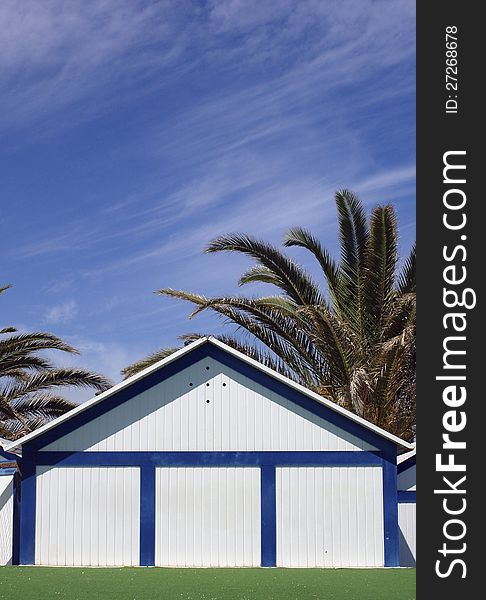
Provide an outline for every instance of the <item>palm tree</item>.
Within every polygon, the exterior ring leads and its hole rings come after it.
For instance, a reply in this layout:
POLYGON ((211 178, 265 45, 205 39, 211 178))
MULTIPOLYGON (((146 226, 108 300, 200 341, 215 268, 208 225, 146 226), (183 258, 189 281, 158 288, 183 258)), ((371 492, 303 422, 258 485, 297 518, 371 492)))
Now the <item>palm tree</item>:
MULTIPOLYGON (((341 255, 338 263, 312 233, 298 226, 287 232, 284 241, 286 247, 301 247, 310 252, 318 262, 325 285, 324 290, 304 269, 276 247, 247 235, 235 234, 219 237, 208 245, 206 252, 236 252, 249 256, 255 263, 239 280, 240 287, 249 283, 271 284, 277 293, 255 297, 209 297, 172 289, 161 289, 157 293, 188 301, 196 307, 190 317, 209 309, 250 336, 245 337, 219 336, 225 342, 381 427, 406 439, 413 439, 415 426, 415 245, 398 273, 398 232, 395 211, 390 204, 374 208, 368 221, 363 204, 351 191, 343 190, 336 193, 341 255)), ((169 354, 175 349, 164 349, 125 369, 124 374, 128 376, 169 354)), ((181 336, 186 343, 203 334, 181 336)))
MULTIPOLYGON (((77 355, 77 350, 50 333, 39 332, 29 333, 18 333, 14 327, 6 327, 0 330, 0 436, 9 439, 16 439, 75 407, 77 405, 56 392, 59 387, 87 387, 102 391, 111 386, 110 381, 102 376, 82 369, 66 368, 56 368, 44 353, 48 351, 57 350, 77 355)), ((6 286, 0 289, 0 294, 10 287, 6 286)))

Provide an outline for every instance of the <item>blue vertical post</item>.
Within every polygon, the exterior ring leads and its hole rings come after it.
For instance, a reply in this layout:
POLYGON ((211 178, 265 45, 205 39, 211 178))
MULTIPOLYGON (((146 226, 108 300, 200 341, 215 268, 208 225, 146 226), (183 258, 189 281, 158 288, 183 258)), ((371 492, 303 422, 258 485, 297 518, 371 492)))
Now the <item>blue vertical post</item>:
POLYGON ((24 449, 22 460, 21 498, 20 507, 20 529, 19 552, 19 563, 23 565, 33 565, 35 562, 35 524, 36 502, 36 468, 33 454, 26 449, 24 449))
POLYGON ((396 449, 394 445, 393 448, 383 453, 382 467, 383 473, 383 499, 384 521, 384 567, 395 567, 399 566, 399 546, 398 523, 398 502, 397 479, 396 449))
POLYGON ((18 472, 15 472, 13 480, 13 537, 12 560, 13 565, 19 565, 19 547, 20 525, 20 519, 19 510, 20 506, 19 501, 19 497, 20 477, 18 472))
POLYGON ((261 567, 276 567, 276 469, 274 465, 261 465, 261 567))
POLYGON ((150 465, 140 467, 140 566, 154 566, 155 562, 155 466, 150 465))

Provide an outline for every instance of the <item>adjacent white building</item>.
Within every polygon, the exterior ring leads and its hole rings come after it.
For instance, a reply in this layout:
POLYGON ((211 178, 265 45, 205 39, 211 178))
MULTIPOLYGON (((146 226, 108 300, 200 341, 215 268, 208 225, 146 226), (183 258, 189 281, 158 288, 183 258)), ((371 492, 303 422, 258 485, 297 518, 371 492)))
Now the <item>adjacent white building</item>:
POLYGON ((17 462, 18 456, 4 451, 4 446, 11 443, 0 437, 0 565, 9 565, 15 562, 16 537, 17 529, 16 527, 18 515, 17 511, 18 505, 17 489, 18 483, 17 462))
POLYGON ((416 563, 416 449, 410 451, 398 457, 397 481, 398 485, 398 506, 399 528, 399 546, 400 566, 409 567, 415 567, 416 563))

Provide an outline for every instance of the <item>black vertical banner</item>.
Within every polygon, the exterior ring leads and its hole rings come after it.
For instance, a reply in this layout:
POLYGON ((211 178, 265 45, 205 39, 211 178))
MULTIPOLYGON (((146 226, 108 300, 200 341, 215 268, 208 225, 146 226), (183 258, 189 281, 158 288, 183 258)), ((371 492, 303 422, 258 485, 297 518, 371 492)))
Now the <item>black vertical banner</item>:
POLYGON ((429 598, 465 600, 485 595, 482 577, 486 572, 480 542, 485 535, 486 507, 484 458, 486 437, 483 406, 486 402, 486 326, 484 316, 484 280, 486 276, 486 190, 479 190, 479 181, 486 172, 486 153, 479 142, 485 134, 483 88, 485 50, 483 25, 477 2, 418 2, 417 29, 417 192, 418 278, 417 387, 418 417, 417 596, 419 600, 429 598))

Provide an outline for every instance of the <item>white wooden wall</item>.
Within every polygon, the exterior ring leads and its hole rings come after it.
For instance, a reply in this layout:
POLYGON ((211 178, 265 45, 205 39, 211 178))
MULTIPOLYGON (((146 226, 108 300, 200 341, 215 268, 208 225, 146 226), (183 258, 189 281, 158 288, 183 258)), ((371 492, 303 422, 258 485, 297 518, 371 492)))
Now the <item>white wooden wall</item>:
POLYGON ((384 564, 382 467, 360 467, 277 467, 276 479, 277 493, 277 566, 292 567, 378 567, 384 564))
POLYGON ((0 565, 6 565, 11 564, 13 548, 13 483, 14 475, 2 475, 0 478, 0 565))
POLYGON ((401 503, 398 505, 399 527, 399 544, 400 566, 407 567, 416 567, 416 503, 401 503))
MULTIPOLYGON (((399 544, 400 566, 407 567, 416 567, 416 503, 399 503, 398 509, 399 519, 399 544)), ((416 465, 412 465, 409 469, 407 469, 398 475, 397 480, 397 486, 399 491, 416 491, 416 465)))
POLYGON ((250 467, 224 468, 208 467, 186 468, 156 468, 156 533, 155 562, 157 566, 231 567, 240 566, 250 567, 260 566, 261 547, 260 488, 260 469, 250 467))
POLYGON ((39 565, 88 566, 135 566, 139 564, 139 528, 140 500, 139 469, 130 467, 37 467, 35 558, 35 563, 39 565))
POLYGON ((373 450, 373 447, 330 423, 313 415, 213 359, 204 359, 72 432, 45 447, 44 450, 63 451, 244 451, 287 450, 373 450))

